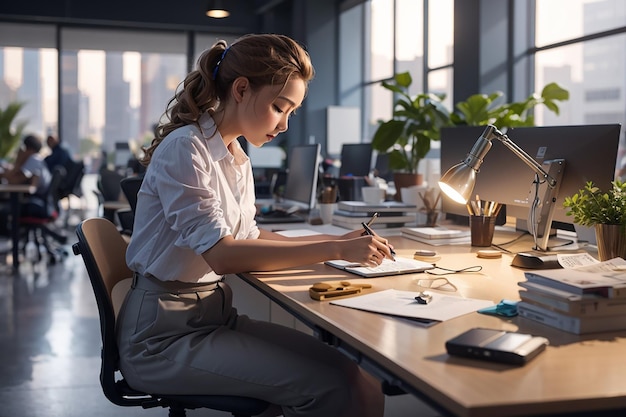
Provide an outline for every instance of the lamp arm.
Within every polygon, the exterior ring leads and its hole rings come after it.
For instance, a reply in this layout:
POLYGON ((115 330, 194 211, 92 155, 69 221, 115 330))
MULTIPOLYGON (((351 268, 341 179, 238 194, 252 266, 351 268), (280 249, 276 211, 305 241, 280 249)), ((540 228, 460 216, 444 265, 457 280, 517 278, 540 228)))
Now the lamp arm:
POLYGON ((507 135, 501 132, 496 128, 494 128, 489 131, 488 135, 498 139, 505 146, 515 154, 541 177, 545 180, 550 188, 554 188, 556 185, 556 180, 547 173, 538 162, 529 155, 521 148, 510 139, 507 135))

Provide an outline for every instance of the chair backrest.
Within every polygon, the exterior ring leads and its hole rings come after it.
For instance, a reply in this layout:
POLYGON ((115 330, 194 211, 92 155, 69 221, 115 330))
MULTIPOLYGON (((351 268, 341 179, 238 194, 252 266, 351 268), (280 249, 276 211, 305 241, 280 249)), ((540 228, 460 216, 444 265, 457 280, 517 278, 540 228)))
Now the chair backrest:
POLYGON ((76 231, 79 240, 73 247, 75 254, 80 254, 85 264, 94 293, 99 311, 102 342, 102 358, 100 380, 105 395, 113 403, 126 406, 142 404, 139 399, 124 397, 117 388, 115 374, 119 369, 119 354, 116 341, 115 328, 116 310, 120 309, 114 302, 114 296, 116 292, 121 292, 120 296, 125 294, 129 286, 129 282, 133 272, 126 266, 125 257, 127 243, 120 234, 115 225, 105 218, 91 218, 83 221, 78 225, 76 231), (120 291, 120 286, 128 285, 120 291))
POLYGON ((97 186, 103 197, 105 201, 118 201, 120 196, 121 189, 120 185, 120 181, 125 177, 115 171, 107 169, 100 169, 99 176, 97 186))
POLYGON ((130 205, 133 213, 135 213, 136 209, 137 200, 137 196, 145 175, 141 174, 139 175, 126 177, 120 181, 120 185, 122 190, 130 205))
POLYGON ((59 200, 68 197, 71 193, 79 197, 82 196, 81 184, 85 171, 85 166, 83 161, 69 161, 66 166, 67 173, 58 190, 58 196, 59 200))
POLYGON ((60 201, 59 191, 61 186, 65 180, 67 175, 67 172, 65 168, 61 166, 57 166, 53 169, 51 181, 49 186, 47 195, 49 208, 51 213, 51 217, 55 218, 58 216, 59 208, 59 199, 60 201))

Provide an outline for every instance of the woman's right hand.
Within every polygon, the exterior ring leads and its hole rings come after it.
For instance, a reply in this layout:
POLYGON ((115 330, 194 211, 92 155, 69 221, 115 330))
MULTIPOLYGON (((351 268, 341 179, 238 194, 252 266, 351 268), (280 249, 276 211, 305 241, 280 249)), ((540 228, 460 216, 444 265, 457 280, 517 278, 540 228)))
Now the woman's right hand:
POLYGON ((360 236, 354 239, 344 240, 340 242, 341 259, 370 266, 377 266, 381 264, 384 258, 394 259, 390 251, 390 248, 385 240, 377 236, 365 235, 367 236, 360 236))

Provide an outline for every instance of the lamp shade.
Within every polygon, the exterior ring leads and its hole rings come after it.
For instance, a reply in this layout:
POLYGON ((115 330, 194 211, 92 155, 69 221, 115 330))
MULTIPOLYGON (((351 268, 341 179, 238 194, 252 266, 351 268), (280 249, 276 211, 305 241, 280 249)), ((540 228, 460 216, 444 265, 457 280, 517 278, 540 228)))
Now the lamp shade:
POLYGON ((210 0, 207 7, 206 16, 213 18, 227 18, 230 14, 225 5, 223 0, 210 0))
POLYGON ((464 162, 455 165, 448 170, 439 181, 439 187, 446 195, 456 202, 465 205, 470 198, 476 181, 476 173, 474 169, 469 166, 464 162))

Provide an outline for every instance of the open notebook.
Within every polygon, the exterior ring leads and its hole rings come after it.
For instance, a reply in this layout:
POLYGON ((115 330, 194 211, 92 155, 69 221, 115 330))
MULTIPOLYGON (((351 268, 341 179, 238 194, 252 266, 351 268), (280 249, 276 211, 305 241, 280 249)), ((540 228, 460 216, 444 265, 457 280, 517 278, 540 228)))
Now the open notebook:
POLYGON ((406 258, 397 257, 395 262, 385 258, 380 266, 374 267, 364 266, 360 264, 343 260, 329 260, 324 263, 328 265, 355 274, 368 278, 422 272, 426 270, 434 268, 433 264, 427 262, 406 258))

